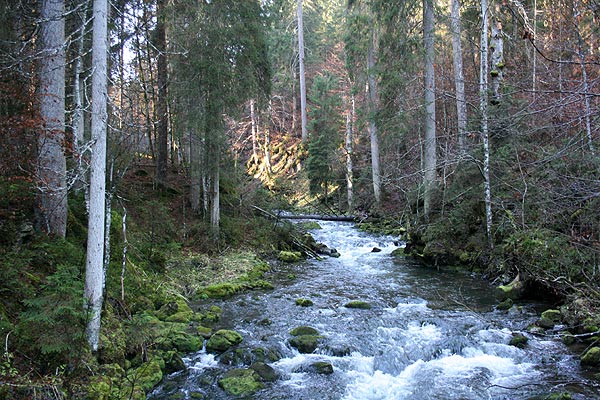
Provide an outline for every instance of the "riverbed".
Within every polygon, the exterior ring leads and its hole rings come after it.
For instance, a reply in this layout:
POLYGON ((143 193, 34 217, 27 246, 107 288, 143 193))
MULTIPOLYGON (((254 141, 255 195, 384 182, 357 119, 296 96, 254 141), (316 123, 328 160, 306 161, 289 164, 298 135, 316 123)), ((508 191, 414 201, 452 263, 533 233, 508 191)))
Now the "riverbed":
MULTIPOLYGON (((526 330, 548 304, 524 303, 507 311, 495 310, 494 288, 478 276, 448 270, 427 268, 407 258, 391 256, 391 252, 397 248, 395 238, 369 234, 357 230, 352 223, 319 221, 323 229, 311 231, 316 240, 338 250, 341 257, 307 261, 300 264, 275 266, 272 278, 275 290, 243 293, 225 301, 211 301, 223 309, 221 320, 224 328, 236 330, 244 337, 241 347, 249 353, 258 348, 278 356, 268 363, 280 376, 250 398, 264 400, 292 400, 329 399, 334 400, 417 399, 525 399, 550 393, 569 392, 573 399, 600 399, 600 392, 587 372, 580 367, 578 355, 570 351, 555 334, 531 335, 526 330), (323 337, 318 347, 312 354, 301 354, 289 344, 290 330, 299 326, 313 326, 323 337), (309 367, 318 361, 331 364, 334 373, 322 374, 309 367), (515 334, 525 335, 529 340, 523 349, 508 344, 515 334), (355 309, 344 306, 352 300, 367 302, 371 308, 355 309), (313 304, 307 307, 297 306, 296 299, 309 299, 313 304)), ((202 351, 185 358, 189 370, 168 376, 150 398, 159 399, 181 398, 234 399, 217 386, 217 379, 229 369, 249 360, 227 358, 219 359, 202 351)))

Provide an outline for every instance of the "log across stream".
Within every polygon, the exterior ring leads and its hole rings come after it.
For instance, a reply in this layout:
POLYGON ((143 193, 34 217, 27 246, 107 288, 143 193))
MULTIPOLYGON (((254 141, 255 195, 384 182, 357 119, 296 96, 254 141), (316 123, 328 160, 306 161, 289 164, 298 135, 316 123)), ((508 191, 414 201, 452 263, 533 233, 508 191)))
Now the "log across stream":
POLYGON ((556 336, 531 336, 525 331, 545 305, 529 303, 507 311, 496 310, 492 290, 482 279, 461 273, 426 269, 409 260, 392 256, 394 238, 359 232, 350 222, 321 221, 323 229, 312 231, 315 239, 339 250, 341 257, 307 261, 303 264, 274 266, 274 290, 244 293, 227 300, 212 302, 223 309, 220 327, 235 330, 243 336, 243 342, 236 348, 218 356, 201 351, 186 358, 188 370, 169 376, 151 397, 155 399, 232 399, 239 398, 224 391, 218 383, 227 371, 237 368, 247 368, 260 357, 275 373, 274 380, 262 382, 260 389, 247 398, 270 400, 344 399, 349 400, 390 399, 528 399, 553 393, 567 392, 575 399, 600 398, 592 378, 580 367, 578 358, 556 336), (300 326, 313 327, 318 333, 317 347, 311 353, 301 353, 292 344, 292 330, 300 326), (522 348, 508 344, 517 332, 527 337, 528 343, 522 348), (348 306, 352 300, 363 306, 355 308, 348 306), (375 246, 383 251, 375 253, 370 252, 375 246), (310 300, 304 304, 298 303, 298 299, 310 300))

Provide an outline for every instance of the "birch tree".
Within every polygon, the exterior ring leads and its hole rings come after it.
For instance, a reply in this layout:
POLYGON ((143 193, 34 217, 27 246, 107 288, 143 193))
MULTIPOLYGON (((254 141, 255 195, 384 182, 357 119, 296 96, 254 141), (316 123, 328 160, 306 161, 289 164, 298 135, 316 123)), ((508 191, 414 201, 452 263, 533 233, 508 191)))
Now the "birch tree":
POLYGON ((424 158, 423 162, 424 170, 424 213, 426 217, 431 213, 431 199, 436 179, 436 166, 437 162, 436 147, 436 116, 435 97, 434 44, 434 9, 433 0, 424 0, 423 5, 423 29, 425 56, 425 73, 424 77, 425 95, 425 129, 424 158))
POLYGON ((488 38, 489 24, 488 19, 489 9, 488 0, 480 0, 480 13, 482 26, 480 40, 480 77, 479 88, 481 123, 481 135, 484 149, 483 172, 486 222, 486 232, 490 249, 493 247, 493 243, 491 230, 492 222, 491 187, 490 178, 490 156, 488 116, 488 97, 489 83, 488 85, 489 61, 489 45, 488 38))
POLYGON ((460 0, 451 0, 451 16, 450 20, 451 24, 453 59, 455 89, 457 116, 457 137, 459 153, 461 156, 465 154, 467 145, 466 141, 467 127, 467 105, 465 93, 463 61, 463 56, 461 38, 462 26, 460 12, 460 0))
POLYGON ((90 195, 85 285, 84 294, 88 316, 88 322, 86 332, 88 342, 92 351, 97 351, 99 339, 104 282, 103 263, 105 226, 106 158, 107 106, 107 53, 108 49, 107 22, 108 4, 107 0, 94 0, 93 7, 92 63, 94 67, 92 74, 92 153, 91 162, 90 195))
POLYGON ((48 234, 65 238, 67 221, 66 159, 64 150, 65 132, 65 35, 64 0, 43 0, 41 11, 41 28, 42 56, 40 61, 39 90, 40 114, 43 121, 42 131, 39 136, 38 145, 38 160, 37 171, 39 183, 39 212, 42 226, 48 234))
POLYGON ((495 105, 499 104, 501 100, 501 84, 503 79, 504 57, 504 46, 502 26, 501 22, 495 18, 491 25, 491 68, 490 72, 492 91, 492 98, 491 103, 495 105))

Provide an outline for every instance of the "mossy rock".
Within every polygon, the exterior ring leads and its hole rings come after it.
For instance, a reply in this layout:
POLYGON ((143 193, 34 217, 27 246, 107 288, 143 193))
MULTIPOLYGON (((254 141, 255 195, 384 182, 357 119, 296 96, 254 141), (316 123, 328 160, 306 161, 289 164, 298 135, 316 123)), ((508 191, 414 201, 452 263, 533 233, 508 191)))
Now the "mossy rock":
POLYGON ((277 351, 273 349, 255 348, 252 352, 255 362, 276 362, 282 358, 281 354, 277 351))
POLYGON ((239 292, 243 289, 243 285, 240 283, 223 283, 219 284, 210 285, 202 289, 199 293, 201 297, 214 298, 225 298, 230 297, 239 292))
POLYGON ((259 390, 264 388, 264 386, 258 373, 251 369, 234 369, 227 372, 222 378, 218 380, 218 384, 223 390, 232 395, 242 397, 250 396, 259 390))
POLYGON ((155 386, 159 384, 163 377, 163 374, 160 363, 158 359, 154 359, 143 364, 140 367, 127 371, 127 377, 129 381, 138 386, 146 393, 151 391, 155 386))
POLYGON ((308 335, 319 335, 319 331, 314 328, 309 326, 300 326, 295 328, 290 331, 290 335, 297 337, 297 336, 308 335))
POLYGON ((203 341, 200 337, 190 334, 186 332, 180 332, 171 339, 173 344, 174 348, 182 353, 191 353, 196 352, 202 349, 203 345, 203 341))
POLYGON ((323 337, 319 335, 301 335, 289 339, 290 345, 295 348, 301 353, 307 354, 312 353, 316 350, 318 346, 320 341, 323 337))
POLYGON ((561 340, 565 345, 569 346, 575 343, 576 341, 576 337, 571 333, 567 331, 563 332, 561 332, 560 335, 561 340))
POLYGON ((561 314, 560 310, 552 309, 548 309, 541 313, 541 318, 547 319, 554 322, 554 323, 558 323, 561 322, 562 318, 562 314, 561 314))
POLYGON ((309 299, 301 298, 295 300, 295 304, 302 307, 308 307, 313 306, 314 302, 309 299))
POLYGON ((188 323, 192 319, 194 315, 193 311, 183 299, 179 298, 172 301, 169 301, 162 305, 158 311, 156 312, 156 316, 161 320, 168 322, 179 322, 188 323))
POLYGON ((497 310, 503 310, 501 311, 509 310, 514 305, 514 301, 512 299, 508 298, 499 303, 496 307, 497 310))
POLYGON ((600 347, 591 347, 585 354, 581 356, 581 365, 584 366, 599 366, 600 364, 600 347))
POLYGON ((506 285, 502 285, 497 287, 496 292, 497 295, 500 300, 504 300, 508 298, 515 300, 521 298, 523 295, 525 290, 525 286, 523 282, 518 275, 513 281, 506 285))
POLYGON ((407 254, 406 254, 404 250, 406 248, 398 248, 394 250, 390 253, 393 257, 406 257, 407 254))
POLYGON ((212 335, 212 328, 199 325, 196 329, 199 335, 205 339, 209 339, 212 335))
POLYGON ((207 352, 219 354, 224 352, 243 341, 243 337, 238 333, 234 331, 230 330, 226 330, 222 329, 213 334, 207 342, 206 347, 207 352))
POLYGON ((189 323, 194 317, 194 312, 192 311, 182 311, 174 314, 170 316, 165 319, 166 322, 170 322, 189 323))
POLYGON ((318 374, 329 375, 329 374, 333 374, 334 371, 332 363, 321 361, 319 362, 315 362, 311 364, 311 370, 318 374))
POLYGON ((371 309, 371 305, 369 303, 364 301, 355 300, 349 302, 344 305, 344 307, 354 309, 371 309))
POLYGON ((279 377, 276 371, 270 366, 262 362, 257 362, 250 365, 250 369, 254 370, 260 377, 262 381, 267 382, 275 382, 279 377))
POLYGON ((284 262, 291 263, 298 262, 302 260, 302 255, 300 252, 290 251, 281 251, 278 256, 279 260, 284 262))
POLYGON ((528 338, 525 336, 521 334, 515 334, 511 339, 509 342, 509 345, 514 346, 518 348, 525 348, 528 342, 528 338))
POLYGON ((174 351, 169 351, 162 354, 161 353, 161 357, 164 361, 164 373, 169 374, 180 371, 183 371, 187 369, 185 364, 182 358, 178 352, 174 351))

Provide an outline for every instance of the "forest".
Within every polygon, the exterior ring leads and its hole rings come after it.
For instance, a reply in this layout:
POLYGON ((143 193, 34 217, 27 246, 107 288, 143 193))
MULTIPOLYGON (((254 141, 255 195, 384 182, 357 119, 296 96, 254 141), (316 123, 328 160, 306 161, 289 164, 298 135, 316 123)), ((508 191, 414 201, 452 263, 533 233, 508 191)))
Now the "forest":
POLYGON ((270 289, 269 275, 278 263, 319 256, 303 228, 280 220, 281 212, 353 217, 361 230, 393 236, 407 244, 403 255, 432 270, 449 267, 471 273, 504 290, 511 306, 522 298, 542 299, 558 309, 571 337, 595 353, 594 368, 600 368, 600 248, 600 2, 594 0, 111 0, 0 0, 0 339, 0 397, 20 399, 144 399, 165 375, 181 369, 183 355, 201 349, 219 315, 218 308, 197 308, 197 299, 226 298, 242 291, 270 289))

